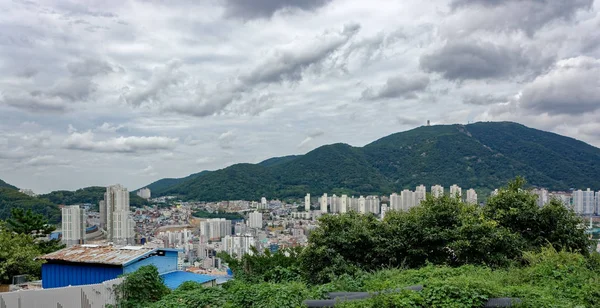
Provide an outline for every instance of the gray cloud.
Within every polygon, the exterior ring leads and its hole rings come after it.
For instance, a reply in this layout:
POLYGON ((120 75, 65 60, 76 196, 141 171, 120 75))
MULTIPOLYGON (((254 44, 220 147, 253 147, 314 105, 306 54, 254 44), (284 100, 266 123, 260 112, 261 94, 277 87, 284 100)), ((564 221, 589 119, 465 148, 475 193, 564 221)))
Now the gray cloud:
POLYGON ((467 9, 470 19, 465 19, 464 23, 472 30, 482 29, 495 30, 506 30, 521 29, 530 36, 545 25, 557 20, 570 21, 579 10, 588 10, 592 8, 594 0, 503 0, 453 0, 450 5, 454 10, 462 10, 467 9))
POLYGON ((10 96, 0 97, 0 103, 16 108, 24 110, 31 112, 50 113, 65 113, 68 109, 67 105, 64 100, 56 97, 52 97, 48 98, 44 97, 40 97, 36 95, 22 95, 20 96, 10 96))
POLYGON ((67 149, 87 151, 96 152, 131 153, 147 151, 164 150, 173 149, 176 145, 179 139, 175 138, 153 136, 147 137, 145 136, 141 137, 135 136, 112 138, 105 140, 95 140, 95 135, 90 131, 80 133, 74 132, 69 135, 67 139, 63 142, 63 146, 67 149))
POLYGON ((501 103, 504 103, 508 101, 508 98, 506 97, 495 95, 490 94, 482 95, 478 94, 474 94, 472 95, 468 95, 464 97, 463 98, 463 103, 467 104, 468 105, 483 106, 501 103))
POLYGON ((383 86, 378 90, 374 90, 370 88, 363 91, 361 97, 362 99, 371 100, 383 99, 398 98, 412 99, 417 98, 417 93, 424 91, 428 86, 430 81, 429 77, 422 75, 415 76, 397 76, 389 78, 384 86, 383 86))
POLYGON ((240 77, 246 84, 253 85, 264 83, 271 83, 287 81, 298 81, 302 79, 302 74, 308 68, 320 64, 356 35, 360 29, 360 24, 352 23, 344 26, 342 30, 338 32, 332 32, 328 31, 312 40, 276 49, 267 57, 265 61, 257 66, 247 75, 240 77))
POLYGON ((436 72, 442 74, 444 78, 451 80, 482 79, 508 77, 527 66, 529 61, 520 50, 512 50, 506 47, 484 42, 449 42, 443 47, 430 54, 421 56, 420 61, 420 65, 423 70, 430 72, 436 72))
POLYGON ((414 118, 402 116, 397 116, 396 118, 398 124, 403 125, 416 126, 424 123, 424 121, 414 118))
POLYGON ((231 149, 233 148, 233 144, 237 137, 234 132, 230 130, 220 135, 217 140, 221 149, 231 149))
POLYGON ((67 67, 70 73, 74 76, 81 77, 83 76, 88 77, 109 73, 114 71, 113 67, 109 63, 96 59, 89 58, 84 60, 68 63, 67 67))
POLYGON ((239 18, 245 20, 264 18, 270 18, 278 11, 287 9, 290 10, 299 10, 310 11, 315 10, 329 3, 332 0, 254 0, 250 1, 242 0, 225 0, 225 15, 229 17, 239 18))
POLYGON ((129 103, 135 106, 138 106, 145 102, 151 103, 156 102, 160 103, 159 96, 170 88, 177 85, 184 79, 185 75, 180 69, 182 65, 182 62, 178 60, 170 60, 165 66, 156 68, 155 69, 149 81, 144 85, 135 87, 131 90, 127 91, 124 95, 125 100, 129 103))
POLYGON ((600 59, 581 56, 559 61, 548 73, 539 76, 524 87, 518 99, 518 106, 533 113, 564 114, 581 114, 594 111, 600 109, 600 59))

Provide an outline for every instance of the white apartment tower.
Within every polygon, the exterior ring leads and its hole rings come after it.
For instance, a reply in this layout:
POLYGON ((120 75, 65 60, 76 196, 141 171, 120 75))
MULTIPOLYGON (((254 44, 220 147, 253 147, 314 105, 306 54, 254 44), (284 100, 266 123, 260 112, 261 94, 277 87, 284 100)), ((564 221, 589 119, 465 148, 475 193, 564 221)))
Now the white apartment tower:
POLYGON ((130 217, 129 205, 129 193, 127 189, 118 184, 108 187, 104 196, 104 202, 100 202, 100 212, 101 220, 100 224, 104 227, 107 232, 107 241, 120 245, 133 244, 135 235, 134 230, 135 225, 133 221, 130 217))
POLYGON ((475 190, 473 189, 469 189, 468 191, 467 189, 466 199, 466 203, 471 204, 477 204, 478 202, 477 198, 477 194, 475 190))
POLYGON ((462 188, 455 184, 450 187, 450 197, 453 198, 457 198, 461 199, 462 197, 462 188))
POLYGON ((320 199, 320 208, 321 214, 323 214, 327 213, 327 206, 328 200, 327 193, 324 193, 322 197, 320 199))
POLYGON ((227 235, 231 235, 231 221, 224 218, 214 218, 212 219, 208 219, 200 223, 200 234, 206 236, 210 241, 214 241, 219 240, 223 237, 227 235))
POLYGON ((542 188, 543 189, 533 189, 532 192, 533 194, 537 195, 537 205, 540 207, 542 207, 548 203, 549 199, 549 194, 547 190, 542 188))
POLYGON ((86 226, 86 211, 77 205, 72 206, 66 206, 62 208, 62 243, 69 247, 78 244, 85 244, 86 226))
POLYGON ((229 235, 224 236, 221 242, 222 250, 235 257, 240 258, 245 254, 252 254, 251 247, 256 246, 256 242, 254 238, 250 235, 246 234, 247 235, 237 235, 233 236, 229 235))
POLYGON ((366 199, 362 196, 360 196, 358 200, 358 212, 365 214, 367 212, 366 203, 366 199))
POLYGON ((401 201, 401 210, 406 211, 415 206, 416 201, 415 197, 415 193, 407 189, 406 189, 401 192, 401 197, 400 195, 401 201))
POLYGON ((444 187, 440 185, 435 185, 431 187, 431 193, 433 197, 438 198, 443 196, 444 194, 444 187))
POLYGON ((393 210, 397 211, 401 210, 401 199, 400 195, 396 194, 397 193, 392 193, 390 196, 390 203, 389 210, 393 210))
POLYGON ((140 197, 144 199, 150 199, 151 197, 151 190, 148 188, 146 187, 139 190, 138 190, 136 194, 140 197))
POLYGON ((383 220, 385 217, 386 212, 389 210, 388 206, 384 204, 384 205, 381 206, 381 219, 383 220))
POLYGON ((588 188, 586 191, 578 190, 573 192, 573 204, 574 210, 577 214, 584 215, 590 215, 594 213, 595 207, 594 192, 588 188))
POLYGON ((249 219, 248 226, 251 228, 262 228, 263 224, 262 217, 262 213, 256 211, 249 214, 249 219))
POLYGON ((421 186, 417 186, 415 192, 416 205, 420 205, 421 202, 426 200, 426 187, 423 185, 419 185, 421 186))
POLYGON ((378 196, 367 196, 365 202, 366 212, 377 214, 379 214, 380 210, 380 200, 378 196))
POLYGON ((348 212, 348 203, 349 199, 347 195, 343 194, 345 195, 342 195, 340 199, 341 199, 339 210, 339 213, 344 213, 348 212))
POLYGON ((330 203, 331 207, 331 213, 339 213, 340 211, 340 198, 333 194, 333 197, 332 195, 330 203))
POLYGON ((310 193, 307 193, 305 197, 305 211, 310 211, 311 200, 310 199, 310 193))
POLYGON ((263 197, 261 198, 260 209, 268 209, 268 206, 266 197, 263 197))
POLYGON ((595 193, 596 211, 596 215, 600 215, 600 191, 599 191, 595 193))

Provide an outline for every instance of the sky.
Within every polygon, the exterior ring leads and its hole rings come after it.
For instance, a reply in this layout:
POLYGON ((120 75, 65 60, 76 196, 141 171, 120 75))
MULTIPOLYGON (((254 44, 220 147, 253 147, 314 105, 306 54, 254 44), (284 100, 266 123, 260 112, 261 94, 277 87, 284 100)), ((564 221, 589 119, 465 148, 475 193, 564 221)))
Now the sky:
POLYGON ((478 121, 514 121, 532 127, 573 137, 599 147, 600 139, 600 0, 405 0, 401 1, 381 0, 148 0, 58 1, 0 0, 0 127, 0 179, 21 188, 29 188, 38 193, 120 183, 133 190, 164 177, 182 177, 203 170, 215 170, 240 162, 256 163, 271 157, 305 153, 322 145, 340 142, 361 146, 392 133, 412 129, 429 121, 433 124, 468 123, 478 121))

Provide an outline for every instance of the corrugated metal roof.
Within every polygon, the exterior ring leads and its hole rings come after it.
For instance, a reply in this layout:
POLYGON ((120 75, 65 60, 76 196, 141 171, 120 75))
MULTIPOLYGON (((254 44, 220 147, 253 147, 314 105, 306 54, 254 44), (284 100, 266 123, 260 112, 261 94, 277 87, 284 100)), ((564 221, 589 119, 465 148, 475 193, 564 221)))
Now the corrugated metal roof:
POLYGON ((163 281, 166 286, 172 290, 177 288, 183 283, 187 281, 192 281, 197 282, 202 284, 217 279, 217 278, 213 276, 193 273, 189 272, 181 271, 176 271, 168 273, 162 275, 163 281))
POLYGON ((66 248, 40 257, 39 259, 71 262, 78 263, 90 263, 114 265, 124 265, 132 261, 152 252, 157 249, 146 248, 141 246, 128 246, 122 247, 106 245, 107 246, 91 245, 78 245, 66 248))

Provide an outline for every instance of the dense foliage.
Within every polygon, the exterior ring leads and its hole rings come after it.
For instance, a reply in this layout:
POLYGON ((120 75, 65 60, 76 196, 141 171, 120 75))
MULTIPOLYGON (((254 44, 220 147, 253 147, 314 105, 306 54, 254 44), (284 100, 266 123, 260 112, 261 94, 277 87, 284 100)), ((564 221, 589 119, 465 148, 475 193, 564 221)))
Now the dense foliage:
POLYGON ((228 220, 237 220, 244 219, 244 216, 238 213, 218 212, 213 212, 213 213, 203 210, 197 210, 192 213, 193 217, 204 218, 224 218, 228 220))
POLYGON ((300 198, 308 192, 315 196, 324 193, 364 195, 373 194, 386 194, 422 184, 430 185, 441 184, 447 187, 454 183, 466 188, 475 188, 482 196, 518 175, 522 175, 534 185, 556 190, 567 190, 571 188, 600 187, 600 149, 571 138, 529 128, 515 123, 506 122, 494 123, 458 125, 425 126, 385 137, 361 148, 352 147, 344 144, 336 144, 320 147, 304 155, 273 158, 258 164, 240 164, 212 172, 204 172, 201 176, 159 181, 161 190, 152 192, 158 195, 179 195, 183 198, 208 201, 233 200, 257 200, 264 196, 272 198, 300 198))
POLYGON ((27 275, 31 278, 39 278, 41 273, 41 266, 43 262, 40 260, 35 260, 37 256, 55 251, 64 247, 58 240, 49 240, 46 238, 54 229, 41 214, 36 214, 29 210, 25 211, 18 208, 13 208, 11 217, 6 221, 0 220, 0 284, 5 284, 12 283, 12 278, 17 275, 27 275))
POLYGON ((61 218, 61 213, 57 205, 43 198, 31 197, 17 191, 17 190, 6 188, 0 188, 0 219, 6 219, 11 216, 11 211, 13 208, 17 208, 25 210, 30 210, 34 213, 40 214, 47 218, 49 222, 54 224, 60 222, 61 218))
MULTIPOLYGON (((84 204, 89 203, 94 207, 98 207, 99 201, 103 200, 106 191, 106 187, 91 186, 93 187, 90 187, 79 189, 75 191, 67 191, 61 190, 38 196, 40 198, 44 198, 55 204, 69 205, 84 204)), ((130 195, 130 206, 135 207, 141 207, 149 204, 148 201, 136 195, 135 193, 131 192, 130 195)))
POLYGON ((192 174, 186 177, 182 178, 167 178, 161 179, 150 184, 145 187, 150 189, 153 196, 159 196, 164 195, 165 191, 169 188, 184 181, 200 176, 208 172, 209 171, 200 171, 202 172, 192 174))
POLYGON ((155 302, 159 300, 169 293, 170 291, 163 283, 162 277, 160 276, 156 267, 152 265, 147 265, 141 267, 134 272, 125 275, 123 282, 115 286, 114 290, 118 308, 130 308, 147 307, 149 303, 155 302))

